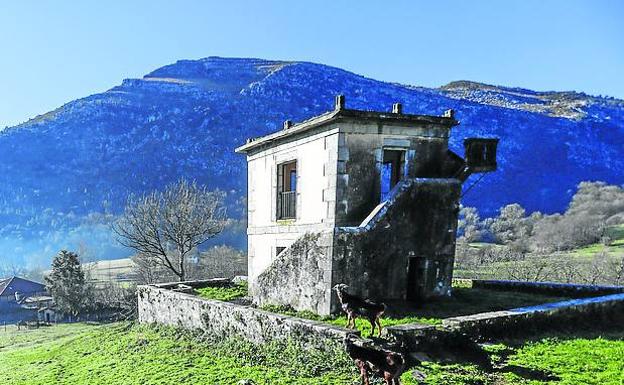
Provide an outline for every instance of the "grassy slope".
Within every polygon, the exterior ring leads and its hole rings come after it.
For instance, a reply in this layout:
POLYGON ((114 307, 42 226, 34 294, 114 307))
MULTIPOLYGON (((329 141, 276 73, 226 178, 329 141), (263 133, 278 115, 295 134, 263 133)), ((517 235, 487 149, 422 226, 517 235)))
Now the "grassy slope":
POLYGON ((312 352, 302 352, 291 346, 272 346, 261 352, 246 343, 230 341, 227 345, 223 342, 199 342, 186 333, 180 333, 173 330, 123 324, 96 326, 77 324, 56 326, 35 331, 19 332, 12 328, 10 332, 0 331, 0 383, 29 385, 40 384, 104 385, 133 384, 235 384, 241 379, 251 378, 258 384, 344 384, 350 382, 354 374, 345 357, 342 361, 342 370, 330 371, 326 364, 330 360, 312 352), (301 362, 296 365, 288 362, 291 357, 301 357, 301 362))
POLYGON ((617 226, 613 226, 607 229, 607 233, 612 240, 612 241, 608 246, 598 243, 579 248, 572 251, 572 255, 580 257, 591 257, 601 252, 607 252, 611 254, 619 256, 624 255, 624 225, 619 225, 617 226))
MULTIPOLYGON (((18 331, 12 326, 7 333, 0 328, 0 382, 12 384, 70 384, 74 385, 93 384, 147 384, 209 384, 234 385, 241 379, 252 379, 258 384, 353 384, 358 376, 343 355, 337 352, 330 358, 314 352, 300 351, 296 347, 275 345, 256 350, 250 344, 237 341, 213 342, 200 342, 190 335, 167 328, 155 328, 121 323, 101 326, 80 324, 62 325, 30 331, 18 331)), ((426 385, 443 385, 485 384, 494 385, 528 384, 595 385, 621 385, 624 381, 624 331, 600 336, 594 335, 577 338, 562 336, 544 339, 518 346, 511 351, 508 363, 516 366, 515 374, 507 370, 497 373, 485 373, 473 366, 428 364, 422 370, 428 374, 426 385), (555 379, 551 381, 535 380, 525 374, 531 370, 541 372, 555 379)), ((404 385, 417 385, 409 372, 402 377, 404 385)), ((511 350, 508 346, 498 344, 491 351, 511 350)))

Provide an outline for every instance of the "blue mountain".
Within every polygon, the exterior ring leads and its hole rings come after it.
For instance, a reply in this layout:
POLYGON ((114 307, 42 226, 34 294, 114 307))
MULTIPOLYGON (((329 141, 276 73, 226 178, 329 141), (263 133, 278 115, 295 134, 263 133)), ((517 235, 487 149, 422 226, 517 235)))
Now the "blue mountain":
MULTIPOLYGON (((123 208, 127 196, 158 189, 182 177, 227 191, 229 215, 238 220, 220 240, 241 247, 245 245, 244 224, 246 185, 245 159, 232 151, 249 137, 257 137, 280 129, 284 120, 300 121, 331 109, 335 94, 345 94, 348 108, 389 110, 393 102, 402 102, 406 113, 439 115, 449 108, 455 109, 461 125, 453 129, 451 147, 462 154, 462 138, 477 136, 500 137, 499 170, 484 177, 463 197, 464 205, 477 206, 483 215, 494 215, 502 205, 517 201, 529 211, 555 212, 564 211, 579 181, 599 180, 615 184, 624 184, 624 101, 572 92, 543 92, 460 81, 438 88, 427 88, 376 81, 337 68, 311 63, 211 57, 199 60, 183 60, 156 70, 139 79, 128 79, 108 91, 73 101, 55 110, 0 132, 0 265, 7 260, 37 264, 44 263, 62 247, 77 249, 95 258, 110 258, 128 255, 129 251, 117 246, 107 226, 123 208)), ((466 185, 477 181, 474 176, 466 185)))

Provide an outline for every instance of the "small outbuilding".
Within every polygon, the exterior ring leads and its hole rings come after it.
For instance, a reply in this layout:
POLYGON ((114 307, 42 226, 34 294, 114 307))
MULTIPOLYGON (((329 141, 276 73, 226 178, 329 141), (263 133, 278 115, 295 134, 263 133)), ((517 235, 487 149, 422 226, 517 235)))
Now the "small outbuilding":
POLYGON ((52 304, 39 308, 37 311, 37 318, 39 322, 50 323, 57 323, 60 319, 56 306, 52 304))
POLYGON ((418 300, 450 295, 453 270, 457 221, 462 184, 473 172, 488 172, 496 169, 496 150, 498 139, 469 138, 465 142, 465 159, 447 148, 451 129, 459 124, 451 110, 440 116, 404 114, 400 103, 394 104, 390 112, 366 111, 346 109, 344 96, 337 96, 334 110, 297 124, 286 121, 281 131, 249 141, 235 151, 248 156, 248 268, 250 292, 256 304, 288 305, 298 310, 309 310, 323 315, 339 310, 338 300, 330 288, 339 283, 348 284, 354 293, 372 298, 418 300))

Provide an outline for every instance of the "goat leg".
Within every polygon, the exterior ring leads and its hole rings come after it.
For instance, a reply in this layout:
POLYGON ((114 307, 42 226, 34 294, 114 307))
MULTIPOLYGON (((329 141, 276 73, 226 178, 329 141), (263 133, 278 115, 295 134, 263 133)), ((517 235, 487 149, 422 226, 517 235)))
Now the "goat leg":
POLYGON ((381 337, 382 327, 380 320, 380 317, 377 317, 375 320, 376 323, 378 327, 378 332, 380 337, 381 337))
POLYGON ((370 385, 369 382, 367 365, 364 361, 357 359, 356 361, 356 365, 360 370, 360 376, 363 385, 370 385))

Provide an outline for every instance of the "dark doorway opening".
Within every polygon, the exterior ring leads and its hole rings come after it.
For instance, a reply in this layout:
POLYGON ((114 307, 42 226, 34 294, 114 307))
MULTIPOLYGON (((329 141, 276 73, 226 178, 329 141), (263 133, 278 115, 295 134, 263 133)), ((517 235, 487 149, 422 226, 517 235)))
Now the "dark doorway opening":
POLYGON ((427 259, 420 257, 410 257, 408 260, 408 275, 406 297, 407 300, 417 300, 423 298, 427 282, 427 259))
POLYGON ((404 179, 405 157, 405 150, 387 149, 383 149, 383 160, 381 170, 381 201, 385 201, 393 187, 401 180, 404 179))

